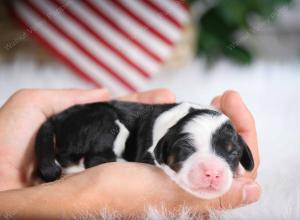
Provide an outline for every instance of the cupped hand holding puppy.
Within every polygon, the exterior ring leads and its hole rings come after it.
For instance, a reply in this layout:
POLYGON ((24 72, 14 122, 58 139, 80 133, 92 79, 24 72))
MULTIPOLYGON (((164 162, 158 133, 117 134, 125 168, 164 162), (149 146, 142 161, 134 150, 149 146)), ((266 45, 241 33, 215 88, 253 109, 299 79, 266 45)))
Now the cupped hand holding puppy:
MULTIPOLYGON (((33 187, 27 187, 32 185, 32 176, 34 168, 34 139, 37 131, 46 118, 73 105, 101 101, 109 99, 109 93, 105 90, 23 90, 12 96, 0 110, 0 192, 0 215, 6 214, 15 218, 20 217, 43 218, 57 218, 67 216, 98 215, 102 209, 126 215, 139 215, 144 213, 144 209, 148 206, 168 211, 177 212, 184 206, 195 212, 203 213, 210 209, 232 208, 251 203, 259 199, 260 187, 255 183, 255 179, 259 162, 257 139, 253 117, 236 92, 229 91, 215 98, 212 103, 230 118, 238 131, 251 148, 255 161, 256 166, 253 172, 245 174, 235 180, 230 191, 220 198, 213 200, 202 200, 191 195, 184 191, 158 168, 150 165, 137 163, 110 163, 91 168, 81 173, 66 177, 58 181, 33 187)), ((136 94, 121 99, 126 100, 153 103, 175 102, 175 97, 170 91, 160 89, 136 94)))

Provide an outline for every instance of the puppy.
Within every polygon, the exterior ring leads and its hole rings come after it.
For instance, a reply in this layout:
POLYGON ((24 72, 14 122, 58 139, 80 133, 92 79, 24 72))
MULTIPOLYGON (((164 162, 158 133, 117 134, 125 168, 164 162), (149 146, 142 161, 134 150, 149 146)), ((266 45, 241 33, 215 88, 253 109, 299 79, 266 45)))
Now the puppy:
POLYGON ((253 169, 254 163, 251 151, 225 115, 211 107, 206 107, 189 103, 182 103, 154 105, 115 101, 74 106, 48 119, 41 127, 37 135, 35 148, 36 152, 38 176, 46 182, 57 180, 62 174, 74 172, 72 165, 82 163, 85 169, 104 163, 122 160, 148 163, 159 167, 182 188, 200 198, 209 199, 220 196, 229 190, 235 175, 238 171, 239 163, 249 172, 253 169))

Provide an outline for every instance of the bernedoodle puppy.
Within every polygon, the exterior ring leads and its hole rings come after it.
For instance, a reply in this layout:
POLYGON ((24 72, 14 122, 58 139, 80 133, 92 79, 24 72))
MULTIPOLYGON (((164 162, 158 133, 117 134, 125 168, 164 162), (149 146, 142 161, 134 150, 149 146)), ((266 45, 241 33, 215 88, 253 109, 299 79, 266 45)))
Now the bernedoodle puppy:
POLYGON ((229 190, 233 179, 242 167, 249 171, 253 169, 254 163, 250 149, 237 132, 228 118, 223 114, 212 107, 202 106, 189 103, 161 104, 155 105, 116 101, 110 101, 74 106, 50 118, 43 124, 38 133, 36 143, 37 170, 40 178, 47 182, 59 179, 62 174, 71 173, 95 166, 103 163, 123 160, 131 162, 139 162, 152 164, 160 168, 182 188, 200 198, 209 199, 220 196, 229 190), (78 169, 81 165, 82 169, 78 169))

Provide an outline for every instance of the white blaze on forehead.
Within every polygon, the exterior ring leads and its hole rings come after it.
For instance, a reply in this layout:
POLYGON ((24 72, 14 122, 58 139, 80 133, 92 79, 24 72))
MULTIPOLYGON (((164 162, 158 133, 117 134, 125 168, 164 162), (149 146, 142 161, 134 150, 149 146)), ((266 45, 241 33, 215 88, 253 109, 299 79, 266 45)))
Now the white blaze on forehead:
POLYGON ((154 149, 160 139, 167 133, 168 129, 177 123, 178 121, 189 113, 190 108, 201 109, 209 109, 216 110, 212 107, 208 106, 203 106, 190 103, 182 103, 178 105, 165 112, 162 113, 156 120, 153 126, 153 141, 152 145, 148 150, 152 155, 153 153, 154 149))
POLYGON ((116 157, 121 157, 122 154, 125 148, 125 144, 127 139, 129 135, 129 132, 127 128, 118 120, 115 121, 119 128, 119 132, 113 144, 113 152, 115 153, 116 157))
POLYGON ((204 154, 207 154, 212 153, 211 142, 211 138, 214 132, 223 124, 227 121, 229 120, 224 114, 216 115, 204 114, 202 114, 197 116, 187 123, 182 131, 188 133, 191 138, 192 143, 195 148, 200 152, 204 154))

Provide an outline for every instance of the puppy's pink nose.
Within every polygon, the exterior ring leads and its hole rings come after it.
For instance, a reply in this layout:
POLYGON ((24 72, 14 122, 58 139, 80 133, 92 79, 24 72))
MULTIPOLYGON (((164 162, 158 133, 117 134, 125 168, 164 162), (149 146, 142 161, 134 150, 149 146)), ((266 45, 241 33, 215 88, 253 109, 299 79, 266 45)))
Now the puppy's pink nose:
POLYGON ((222 179, 224 171, 224 169, 220 164, 212 162, 207 162, 200 165, 199 170, 200 174, 205 182, 212 185, 218 185, 222 179))
POLYGON ((217 183, 222 176, 222 171, 217 169, 207 169, 202 171, 205 179, 208 181, 210 181, 212 183, 217 183))
POLYGON ((192 185, 197 188, 198 187, 208 187, 210 186, 218 188, 219 186, 223 184, 224 180, 224 167, 220 164, 216 162, 212 161, 207 161, 199 164, 192 169, 189 174, 189 180, 192 185))

